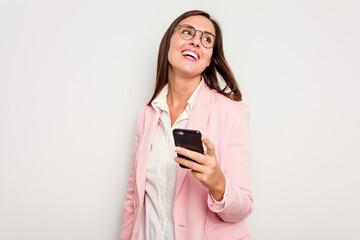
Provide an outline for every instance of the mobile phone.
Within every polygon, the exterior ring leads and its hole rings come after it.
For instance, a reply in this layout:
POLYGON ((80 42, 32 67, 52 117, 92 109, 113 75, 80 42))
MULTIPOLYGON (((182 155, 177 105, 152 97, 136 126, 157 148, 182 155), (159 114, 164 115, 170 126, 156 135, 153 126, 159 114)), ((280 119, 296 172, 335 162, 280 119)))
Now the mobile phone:
MULTIPOLYGON (((177 128, 173 130, 173 134, 175 145, 175 146, 179 146, 190 150, 198 152, 203 154, 204 152, 202 143, 201 138, 201 132, 196 130, 182 129, 177 128)), ((177 154, 178 156, 179 157, 194 161, 194 160, 180 154, 177 154)), ((189 168, 185 166, 183 166, 185 165, 180 164, 180 167, 185 168, 189 168)))

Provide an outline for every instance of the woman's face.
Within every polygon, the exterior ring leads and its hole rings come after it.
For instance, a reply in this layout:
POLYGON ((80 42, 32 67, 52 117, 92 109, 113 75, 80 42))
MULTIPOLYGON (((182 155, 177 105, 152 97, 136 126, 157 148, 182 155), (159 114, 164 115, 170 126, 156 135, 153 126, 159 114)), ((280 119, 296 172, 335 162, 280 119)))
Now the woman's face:
MULTIPOLYGON (((174 31, 171 37, 170 42, 170 46, 168 54, 168 60, 170 64, 170 69, 174 73, 183 75, 187 77, 194 77, 200 75, 204 71, 206 67, 210 65, 212 55, 213 51, 213 48, 206 48, 202 45, 201 40, 201 32, 197 31, 195 37, 190 40, 186 40, 181 37, 179 33, 179 26, 174 31)), ((215 37, 215 30, 214 26, 210 20, 203 16, 197 15, 195 16, 191 16, 182 20, 178 25, 182 25, 185 24, 190 25, 196 29, 205 32, 211 32, 215 37)))

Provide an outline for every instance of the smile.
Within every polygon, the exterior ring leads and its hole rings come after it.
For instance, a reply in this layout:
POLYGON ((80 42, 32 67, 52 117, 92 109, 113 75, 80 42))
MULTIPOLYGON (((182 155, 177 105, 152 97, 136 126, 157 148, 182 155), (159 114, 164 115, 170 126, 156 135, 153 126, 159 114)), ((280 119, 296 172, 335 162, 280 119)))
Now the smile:
POLYGON ((187 59, 191 61, 197 61, 201 58, 200 57, 197 53, 197 52, 187 49, 183 51, 182 50, 182 55, 187 59))

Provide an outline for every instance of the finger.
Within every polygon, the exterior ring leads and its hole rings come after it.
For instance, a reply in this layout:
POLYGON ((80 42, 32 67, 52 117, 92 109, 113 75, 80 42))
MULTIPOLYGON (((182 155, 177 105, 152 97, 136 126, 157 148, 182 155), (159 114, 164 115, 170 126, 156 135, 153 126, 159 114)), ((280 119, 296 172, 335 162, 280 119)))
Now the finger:
POLYGON ((205 164, 205 155, 202 154, 194 151, 192 151, 188 149, 180 147, 176 147, 175 150, 176 153, 180 154, 189 158, 201 164, 205 164))
POLYGON ((194 171, 199 172, 203 172, 204 170, 204 166, 198 163, 191 160, 186 159, 179 157, 175 157, 174 160, 178 163, 187 167, 194 171))
POLYGON ((210 156, 215 157, 215 147, 213 143, 205 136, 202 136, 201 141, 202 139, 202 141, 205 145, 207 150, 206 153, 206 154, 210 156))

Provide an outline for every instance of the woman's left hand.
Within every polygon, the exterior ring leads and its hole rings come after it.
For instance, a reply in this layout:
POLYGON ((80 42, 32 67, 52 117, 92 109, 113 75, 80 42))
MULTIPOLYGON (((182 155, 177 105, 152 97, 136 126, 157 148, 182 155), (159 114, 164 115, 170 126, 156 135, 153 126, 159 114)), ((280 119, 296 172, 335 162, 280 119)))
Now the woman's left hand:
POLYGON ((218 201, 222 200, 225 190, 226 185, 226 181, 225 177, 218 164, 215 152, 215 148, 214 145, 207 137, 203 136, 201 140, 205 144, 206 148, 205 154, 203 154, 183 148, 179 147, 175 147, 175 152, 194 160, 193 161, 178 157, 174 157, 176 162, 185 166, 191 169, 193 176, 201 182, 204 186, 208 188, 210 192, 214 199, 218 201))

